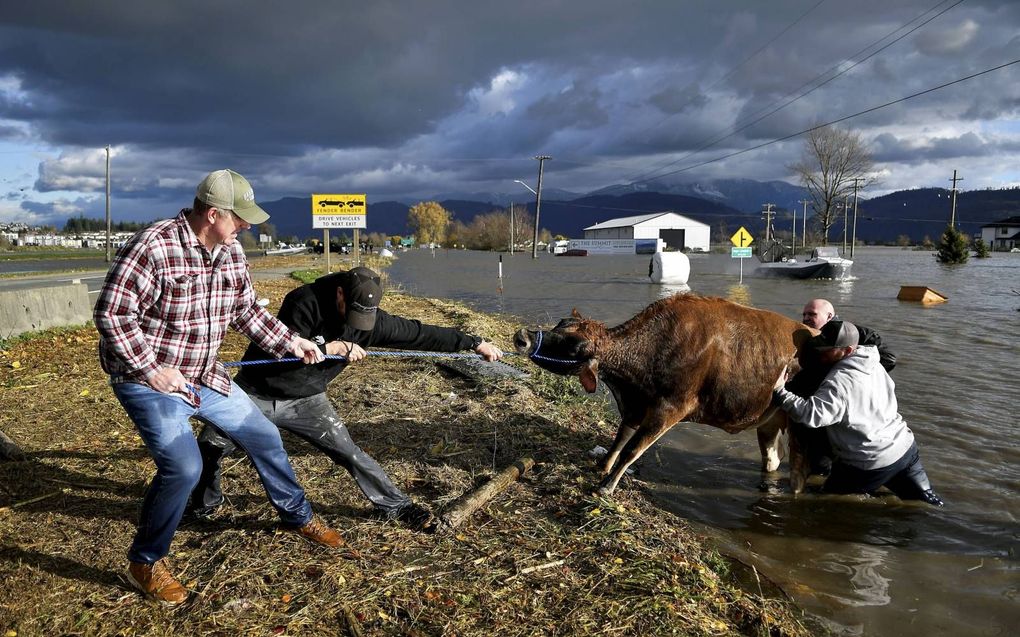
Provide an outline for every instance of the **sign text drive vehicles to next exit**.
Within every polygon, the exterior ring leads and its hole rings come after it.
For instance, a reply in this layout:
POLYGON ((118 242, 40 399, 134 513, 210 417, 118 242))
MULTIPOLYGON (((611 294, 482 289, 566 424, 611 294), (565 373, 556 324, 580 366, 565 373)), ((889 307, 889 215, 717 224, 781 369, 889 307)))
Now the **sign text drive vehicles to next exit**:
POLYGON ((367 206, 365 194, 312 194, 312 203, 313 228, 321 229, 336 228, 367 228, 367 206))
POLYGON ((741 248, 750 246, 753 241, 753 237, 744 227, 740 227, 738 231, 731 236, 731 241, 734 246, 741 248))

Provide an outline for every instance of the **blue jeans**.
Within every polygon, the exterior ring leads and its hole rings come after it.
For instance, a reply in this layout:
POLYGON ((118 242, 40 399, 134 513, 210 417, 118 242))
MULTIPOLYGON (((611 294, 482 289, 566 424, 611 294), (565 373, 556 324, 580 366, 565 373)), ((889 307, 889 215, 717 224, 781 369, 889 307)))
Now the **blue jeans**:
POLYGON ((190 495, 202 472, 202 459, 189 421, 191 417, 216 427, 227 435, 249 455, 271 502, 286 525, 295 527, 307 524, 312 518, 311 507, 292 470, 278 430, 261 412, 241 389, 232 383, 230 396, 225 396, 206 387, 198 387, 200 407, 193 407, 179 395, 162 393, 140 383, 119 383, 112 386, 115 394, 134 423, 158 469, 145 495, 136 534, 128 555, 130 561, 151 564, 166 556, 190 495))

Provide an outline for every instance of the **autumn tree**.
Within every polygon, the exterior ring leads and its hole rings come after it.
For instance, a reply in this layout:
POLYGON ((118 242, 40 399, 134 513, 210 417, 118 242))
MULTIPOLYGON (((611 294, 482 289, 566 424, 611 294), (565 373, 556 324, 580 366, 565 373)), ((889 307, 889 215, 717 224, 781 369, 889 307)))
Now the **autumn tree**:
POLYGON ((451 214, 436 201, 429 201, 416 204, 410 208, 408 218, 408 225, 413 231, 419 243, 423 244, 434 243, 441 244, 446 240, 448 228, 452 218, 451 214))
POLYGON ((842 204, 848 196, 852 196, 855 178, 863 180, 864 176, 871 171, 873 164, 871 156, 858 132, 827 126, 810 131, 807 136, 801 160, 789 167, 798 176, 808 193, 816 222, 821 228, 823 245, 828 245, 829 231, 838 219, 837 203, 842 204))

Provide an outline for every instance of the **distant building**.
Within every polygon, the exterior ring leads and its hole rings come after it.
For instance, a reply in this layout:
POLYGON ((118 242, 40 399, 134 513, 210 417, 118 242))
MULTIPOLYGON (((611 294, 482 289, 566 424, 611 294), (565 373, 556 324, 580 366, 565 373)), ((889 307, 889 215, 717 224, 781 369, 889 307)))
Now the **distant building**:
POLYGON ((981 238, 992 251, 1009 251, 1014 248, 1020 248, 1020 216, 1014 216, 999 221, 983 225, 981 228, 981 238))
POLYGON ((710 226, 672 212, 662 212, 636 216, 613 219, 593 225, 584 229, 584 239, 662 239, 670 249, 707 252, 710 248, 710 226))

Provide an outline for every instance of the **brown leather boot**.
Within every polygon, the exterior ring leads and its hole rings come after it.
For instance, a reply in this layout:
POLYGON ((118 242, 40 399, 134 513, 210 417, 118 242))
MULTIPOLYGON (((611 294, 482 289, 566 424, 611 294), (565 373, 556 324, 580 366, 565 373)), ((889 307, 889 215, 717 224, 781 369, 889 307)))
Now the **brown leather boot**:
POLYGON ((129 582, 141 591, 148 597, 166 605, 175 606, 184 602, 188 599, 189 593, 169 571, 161 559, 152 565, 141 563, 130 562, 126 573, 129 582))
POLYGON ((340 534, 329 526, 317 516, 313 516, 313 518, 305 525, 301 527, 290 527, 287 529, 314 542, 333 548, 338 548, 347 545, 340 534))

